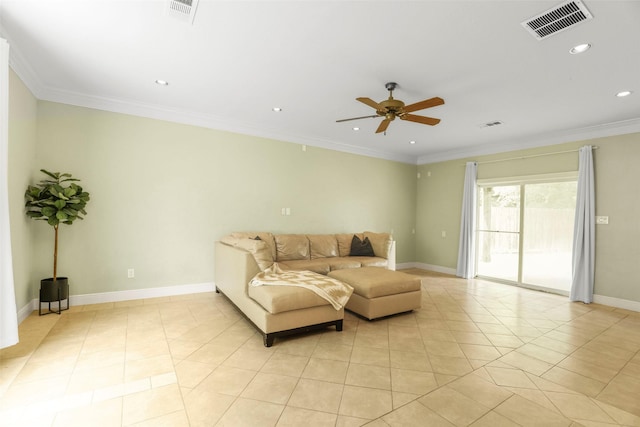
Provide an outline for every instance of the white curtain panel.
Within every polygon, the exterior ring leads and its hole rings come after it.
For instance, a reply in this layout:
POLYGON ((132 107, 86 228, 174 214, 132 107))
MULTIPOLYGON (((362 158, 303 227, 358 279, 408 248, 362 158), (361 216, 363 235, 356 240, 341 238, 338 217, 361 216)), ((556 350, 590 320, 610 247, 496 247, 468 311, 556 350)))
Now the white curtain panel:
POLYGON ((460 236, 459 248, 456 275, 463 278, 473 278, 475 275, 475 228, 476 206, 476 190, 477 164, 469 161, 466 165, 461 217, 460 236))
POLYGON ((16 344, 18 340, 18 327, 13 274, 10 231, 8 185, 8 87, 9 69, 8 64, 9 46, 6 40, 0 38, 0 349, 16 344))
POLYGON ((570 301, 581 301, 585 303, 591 303, 593 299, 595 252, 595 194, 592 146, 584 146, 579 149, 579 170, 575 219, 574 230, 572 268, 573 273, 570 297, 570 301))

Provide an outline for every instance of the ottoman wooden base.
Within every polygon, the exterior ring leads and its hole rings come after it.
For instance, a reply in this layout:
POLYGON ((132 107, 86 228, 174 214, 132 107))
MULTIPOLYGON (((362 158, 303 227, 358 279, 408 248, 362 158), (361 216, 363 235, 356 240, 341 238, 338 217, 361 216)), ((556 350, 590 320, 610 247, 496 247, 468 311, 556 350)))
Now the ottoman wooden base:
POLYGON ((381 317, 413 310, 421 307, 421 282, 418 277, 378 267, 364 267, 353 269, 331 271, 329 276, 349 284, 354 287, 354 291, 345 308, 370 320, 381 317))

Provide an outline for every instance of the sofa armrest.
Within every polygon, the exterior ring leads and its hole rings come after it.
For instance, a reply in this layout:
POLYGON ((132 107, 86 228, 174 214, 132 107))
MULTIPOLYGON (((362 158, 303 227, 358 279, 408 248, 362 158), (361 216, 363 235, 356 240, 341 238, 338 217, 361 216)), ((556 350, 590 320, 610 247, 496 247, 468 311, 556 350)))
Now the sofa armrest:
POLYGON ((247 287, 250 280, 261 271, 253 255, 249 252, 243 249, 227 245, 221 242, 216 242, 215 247, 215 286, 237 304, 236 298, 248 298, 247 287))
POLYGON ((391 240, 391 245, 390 243, 387 259, 388 263, 387 265, 387 269, 392 270, 396 270, 396 242, 395 240, 391 240))

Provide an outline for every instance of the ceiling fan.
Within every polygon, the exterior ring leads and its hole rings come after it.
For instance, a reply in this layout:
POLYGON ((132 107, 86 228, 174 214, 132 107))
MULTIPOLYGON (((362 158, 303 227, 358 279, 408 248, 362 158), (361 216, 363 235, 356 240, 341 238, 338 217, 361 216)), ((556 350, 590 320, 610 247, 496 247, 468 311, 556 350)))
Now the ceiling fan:
POLYGON ((410 114, 409 113, 420 110, 444 104, 443 98, 436 97, 405 106, 404 102, 393 98, 393 90, 397 87, 397 83, 393 82, 389 82, 384 85, 389 92, 389 98, 378 103, 369 98, 363 97, 355 98, 359 101, 375 109, 377 114, 366 116, 338 120, 335 122, 342 122, 367 118, 384 117, 377 129, 376 133, 385 132, 389 125, 396 117, 400 119, 433 126, 439 123, 440 119, 410 114))

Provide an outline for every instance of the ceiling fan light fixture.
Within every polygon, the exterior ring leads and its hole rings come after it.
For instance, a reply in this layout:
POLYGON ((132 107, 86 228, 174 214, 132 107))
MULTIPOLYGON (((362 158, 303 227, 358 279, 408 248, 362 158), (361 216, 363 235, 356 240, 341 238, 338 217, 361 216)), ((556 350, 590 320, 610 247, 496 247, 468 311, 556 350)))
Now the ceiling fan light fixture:
POLYGON ((160 79, 157 79, 156 78, 155 83, 162 86, 167 86, 169 85, 168 81, 160 79))
POLYGON ((585 44, 580 44, 575 46, 572 48, 571 48, 569 52, 572 54, 578 54, 583 53, 590 49, 591 48, 591 44, 587 43, 583 43, 585 44))
POLYGON ((353 129, 352 127, 353 131, 358 131, 361 129, 358 127, 353 127, 353 129))
POLYGON ((409 143, 413 145, 414 144, 416 144, 416 141, 415 140, 411 140, 409 143))
POLYGON ((281 112, 282 110, 282 108, 280 107, 274 107, 273 106, 272 111, 277 112, 281 112))
POLYGON ((632 94, 634 92, 630 91, 626 90, 627 91, 621 91, 616 94, 616 96, 620 98, 625 97, 626 97, 632 94))

